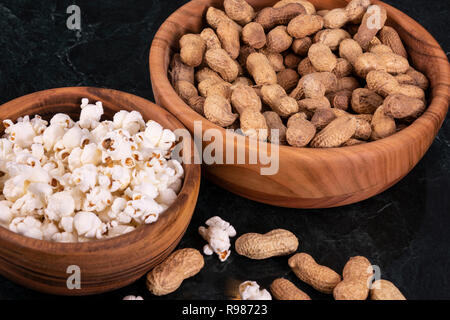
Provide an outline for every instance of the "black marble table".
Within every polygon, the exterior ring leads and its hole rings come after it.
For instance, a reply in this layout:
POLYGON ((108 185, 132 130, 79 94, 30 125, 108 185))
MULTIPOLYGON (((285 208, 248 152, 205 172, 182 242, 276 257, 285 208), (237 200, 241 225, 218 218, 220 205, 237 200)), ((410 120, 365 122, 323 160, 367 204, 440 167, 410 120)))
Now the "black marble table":
MULTIPOLYGON (((218 215, 231 222, 240 234, 248 232, 265 232, 275 228, 285 228, 294 232, 300 238, 300 250, 310 253, 320 262, 340 271, 349 257, 362 254, 381 267, 382 277, 394 281, 408 299, 450 299, 450 122, 448 118, 428 152, 415 168, 402 181, 383 193, 360 203, 338 208, 318 210, 302 210, 278 208, 244 199, 228 192, 203 179, 197 207, 191 224, 179 247, 203 248, 204 243, 196 230, 209 216, 218 215)), ((99 86, 126 91, 153 100, 148 68, 148 54, 151 41, 157 29, 167 16, 186 1, 116 0, 60 0, 37 1, 29 0, 0 0, 0 104, 28 93, 49 88, 69 86, 99 86), (66 28, 67 6, 75 4, 81 8, 82 20, 80 33, 66 28)), ((233 253, 227 262, 222 263, 214 256, 206 257, 206 266, 199 275, 186 281, 179 290, 163 299, 227 299, 227 286, 243 280, 255 280, 267 287, 275 277, 285 276, 316 299, 331 299, 315 292, 295 278, 289 269, 286 258, 275 258, 264 261, 252 261, 233 253)), ((450 2, 445 0, 389 0, 388 2, 413 17, 434 35, 445 51, 450 51, 448 17, 450 13, 450 2)), ((64 299, 29 290, 0 277, 0 299, 64 299)), ((145 289, 145 280, 141 279, 132 285, 113 292, 81 299, 100 299, 119 300, 128 294, 140 295, 147 299, 155 298, 145 289)))

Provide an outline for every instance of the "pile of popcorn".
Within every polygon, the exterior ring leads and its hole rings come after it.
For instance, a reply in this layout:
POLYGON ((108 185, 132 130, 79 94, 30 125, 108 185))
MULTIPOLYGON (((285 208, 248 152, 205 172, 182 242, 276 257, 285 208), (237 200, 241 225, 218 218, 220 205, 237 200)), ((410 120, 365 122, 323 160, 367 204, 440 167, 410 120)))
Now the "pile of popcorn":
POLYGON ((145 123, 140 112, 123 110, 115 114, 112 121, 100 121, 103 111, 102 103, 90 104, 88 99, 82 99, 80 121, 74 122, 68 115, 60 113, 53 116, 49 123, 38 116, 31 119, 27 116, 19 118, 15 124, 10 120, 4 120, 5 134, 0 140, 0 187, 3 192, 0 196, 0 225, 27 237, 62 242, 81 242, 117 236, 131 231, 140 225, 152 223, 174 202, 181 187, 184 173, 181 163, 169 157, 175 145, 176 137, 174 133, 152 120, 145 123))

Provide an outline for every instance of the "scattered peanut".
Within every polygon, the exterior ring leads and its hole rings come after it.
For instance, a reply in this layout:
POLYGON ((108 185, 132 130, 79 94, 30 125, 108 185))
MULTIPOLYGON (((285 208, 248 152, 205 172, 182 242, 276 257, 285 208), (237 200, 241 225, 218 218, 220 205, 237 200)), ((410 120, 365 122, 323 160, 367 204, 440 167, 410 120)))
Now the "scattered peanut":
POLYGON ((298 239, 294 234, 286 230, 280 229, 276 229, 264 234, 252 233, 248 233, 241 236, 236 240, 235 245, 236 252, 251 259, 265 259, 276 256, 282 256, 290 254, 296 251, 298 247, 298 239))
POLYGON ((357 256, 349 259, 349 260, 344 267, 343 274, 343 280, 334 288, 333 293, 335 300, 366 300, 369 293, 369 281, 368 281, 373 274, 373 270, 371 264, 367 258, 361 256, 357 256))
POLYGON ((293 256, 289 259, 288 263, 290 267, 299 279, 306 283, 310 285, 317 290, 323 293, 331 294, 336 286, 341 280, 341 276, 328 267, 317 264, 315 260, 308 254, 304 253, 298 253, 293 256))
POLYGON ((153 294, 159 296, 171 293, 178 289, 181 284, 184 280, 197 274, 204 266, 204 260, 202 255, 198 250, 189 248, 181 249, 174 252, 165 260, 148 273, 146 282, 148 290, 153 294))
POLYGON ((370 291, 370 299, 373 300, 407 300, 404 296, 400 291, 392 282, 385 280, 381 279, 383 280, 378 280, 373 283, 371 288, 370 291))
POLYGON ((273 281, 270 287, 273 297, 278 300, 311 300, 311 298, 304 292, 295 286, 293 283, 286 279, 282 278, 278 278, 273 281))

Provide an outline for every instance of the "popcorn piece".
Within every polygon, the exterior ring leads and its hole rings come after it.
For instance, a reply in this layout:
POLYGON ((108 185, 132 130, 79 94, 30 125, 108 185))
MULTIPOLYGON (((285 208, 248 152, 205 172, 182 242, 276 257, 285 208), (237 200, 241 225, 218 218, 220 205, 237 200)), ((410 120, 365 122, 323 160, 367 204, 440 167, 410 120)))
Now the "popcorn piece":
POLYGON ((8 122, 4 122, 5 128, 6 126, 5 132, 8 136, 8 139, 15 144, 22 148, 26 148, 30 147, 36 134, 31 123, 28 121, 22 121, 12 125, 8 122))
POLYGON ((100 212, 104 210, 109 206, 112 204, 112 196, 110 192, 106 189, 96 186, 90 192, 86 194, 86 200, 83 207, 84 211, 95 211, 100 212))
POLYGON ((46 128, 48 124, 48 122, 44 120, 38 115, 37 115, 30 121, 34 131, 35 131, 36 135, 41 135, 44 131, 46 128))
POLYGON ((125 300, 144 300, 141 296, 127 295, 129 296, 126 296, 122 299, 125 300))
POLYGON ((25 195, 15 201, 11 208, 12 211, 17 212, 21 215, 32 214, 36 211, 36 210, 41 209, 44 207, 44 203, 40 198, 35 195, 31 193, 26 193, 25 195))
POLYGON ((260 286, 254 281, 246 281, 242 283, 241 283, 239 287, 239 291, 241 299, 244 300, 272 300, 272 298, 269 292, 265 289, 260 289, 260 286))
POLYGON ((200 226, 198 231, 201 236, 208 242, 209 248, 204 249, 205 254, 211 250, 215 252, 218 256, 221 262, 225 261, 229 256, 231 252, 230 247, 230 237, 234 237, 236 234, 235 228, 227 222, 223 220, 218 216, 214 216, 206 221, 207 228, 200 226))
POLYGON ((12 212, 11 211, 11 207, 13 203, 9 201, 5 200, 1 201, 0 202, 0 225, 8 225, 10 222, 13 216, 12 212))
POLYGON ((73 182, 79 187, 81 191, 86 192, 90 189, 91 189, 96 185, 97 181, 97 168, 95 165, 91 164, 86 164, 79 168, 77 168, 73 171, 72 178, 73 182))
POLYGON ((122 128, 128 131, 132 135, 133 135, 140 131, 144 126, 145 128, 145 123, 140 113, 136 111, 129 112, 125 110, 122 110, 114 115, 113 121, 115 129, 122 128))
POLYGON ((52 241, 61 242, 67 242, 65 243, 72 242, 77 242, 78 240, 77 236, 73 233, 66 232, 62 232, 60 233, 55 233, 51 238, 52 241))
POLYGON ((73 219, 74 225, 76 231, 79 236, 83 236, 87 238, 94 238, 101 239, 103 234, 106 230, 105 226, 102 222, 97 215, 91 212, 80 211, 75 215, 73 219))
POLYGON ((81 158, 83 151, 81 148, 77 147, 73 149, 68 157, 68 162, 69 168, 72 172, 73 171, 77 168, 81 167, 83 165, 81 161, 81 158))
POLYGON ((31 216, 21 217, 14 218, 8 228, 12 231, 28 237, 42 240, 43 234, 41 230, 41 222, 35 218, 31 216))
POLYGON ((71 119, 69 115, 61 113, 58 113, 54 115, 50 121, 50 126, 54 125, 55 126, 59 126, 66 129, 69 128, 71 128, 74 124, 73 120, 71 119))
POLYGON ((43 239, 46 240, 52 240, 55 234, 59 233, 59 229, 56 224, 55 224, 51 221, 46 221, 42 224, 41 229, 41 230, 43 234, 43 239))
POLYGON ((102 116, 104 112, 102 104, 99 100, 96 104, 90 104, 88 99, 84 98, 82 101, 81 108, 82 110, 80 116, 79 124, 81 128, 93 129, 97 127, 102 116))
POLYGON ((71 195, 67 190, 62 192, 54 193, 49 197, 48 202, 47 208, 45 209, 45 213, 49 220, 58 221, 63 217, 69 216, 74 212, 75 208, 75 204, 74 200, 71 195))
POLYGON ((101 163, 102 159, 102 154, 100 150, 95 143, 91 143, 87 145, 86 145, 83 150, 80 159, 82 164, 92 164, 97 165, 101 163))

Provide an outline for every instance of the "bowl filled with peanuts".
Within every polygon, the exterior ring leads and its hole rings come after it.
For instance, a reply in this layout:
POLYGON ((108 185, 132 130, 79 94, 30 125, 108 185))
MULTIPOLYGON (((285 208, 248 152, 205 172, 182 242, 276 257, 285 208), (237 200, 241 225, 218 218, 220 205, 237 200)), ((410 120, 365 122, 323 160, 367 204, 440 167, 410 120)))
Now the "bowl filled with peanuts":
POLYGON ((162 108, 142 98, 115 90, 86 87, 74 87, 45 90, 18 98, 2 105, 0 111, 2 137, 0 141, 0 168, 2 193, 0 197, 0 273, 11 280, 33 289, 53 294, 82 295, 98 293, 122 287, 136 280, 167 257, 180 241, 190 221, 198 196, 200 181, 200 166, 193 162, 195 147, 187 138, 181 143, 177 137, 177 130, 187 131, 179 121, 162 108))
POLYGON ((149 60, 151 80, 156 102, 174 114, 203 144, 202 156, 207 177, 226 189, 250 199, 278 206, 301 208, 321 208, 345 205, 363 200, 382 192, 403 178, 420 160, 431 144, 443 122, 448 109, 450 67, 446 56, 434 38, 414 20, 396 9, 379 1, 361 0, 285 0, 277 1, 213 0, 199 1, 193 0, 177 10, 162 24, 152 43, 149 60))

